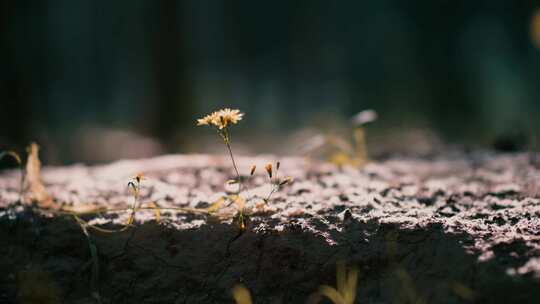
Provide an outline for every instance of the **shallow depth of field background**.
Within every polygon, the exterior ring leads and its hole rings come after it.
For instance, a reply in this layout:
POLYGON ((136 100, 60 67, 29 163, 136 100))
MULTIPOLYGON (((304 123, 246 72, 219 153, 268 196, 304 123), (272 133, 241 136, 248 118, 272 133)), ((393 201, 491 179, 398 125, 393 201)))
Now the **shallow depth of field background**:
POLYGON ((238 153, 295 153, 295 144, 319 132, 335 132, 346 137, 348 117, 361 110, 373 107, 381 117, 369 130, 371 151, 394 152, 423 143, 443 142, 471 147, 536 148, 536 135, 540 121, 540 4, 536 1, 439 1, 435 0, 331 1, 158 1, 150 0, 128 1, 5 1, 0 4, 0 149, 21 148, 32 139, 42 144, 45 161, 50 165, 82 161, 91 163, 176 152, 199 152, 222 153, 219 143, 211 132, 194 126, 195 119, 219 107, 239 108, 247 113, 245 119, 233 132, 238 153))

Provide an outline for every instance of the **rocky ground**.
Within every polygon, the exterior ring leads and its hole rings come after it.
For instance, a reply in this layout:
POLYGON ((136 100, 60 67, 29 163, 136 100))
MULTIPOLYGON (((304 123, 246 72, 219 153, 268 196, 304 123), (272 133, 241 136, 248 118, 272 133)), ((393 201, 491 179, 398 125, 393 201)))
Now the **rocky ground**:
MULTIPOLYGON (((225 204, 213 216, 202 212, 228 191, 233 193, 238 185, 225 183, 234 176, 228 158, 202 155, 175 155, 142 160, 122 161, 103 166, 87 167, 81 165, 43 169, 42 176, 47 190, 60 209, 83 213, 99 207, 123 209, 131 207, 133 197, 126 185, 137 172, 145 172, 146 179, 141 182, 140 202, 156 202, 161 209, 161 219, 157 221, 153 210, 139 210, 133 226, 121 232, 107 233, 88 228, 88 239, 74 217, 56 210, 37 210, 21 206, 8 209, 9 205, 19 200, 19 171, 8 171, 0 176, 0 303, 186 303, 232 303, 231 289, 240 282, 251 291, 255 303, 302 303, 318 301, 317 290, 323 284, 335 286, 336 262, 341 261, 359 269, 357 303, 538 303, 540 298, 540 172, 536 154, 450 153, 444 157, 418 158, 394 157, 371 163, 361 169, 343 168, 299 158, 282 158, 278 177, 291 176, 295 180, 273 194, 267 205, 262 201, 272 189, 263 167, 268 162, 278 160, 270 156, 238 159, 240 171, 248 176, 252 163, 258 166, 255 176, 245 183, 247 229, 241 234, 235 219, 236 204, 225 204)), ((118 229, 128 220, 129 210, 80 216, 89 223, 103 228, 118 229)))

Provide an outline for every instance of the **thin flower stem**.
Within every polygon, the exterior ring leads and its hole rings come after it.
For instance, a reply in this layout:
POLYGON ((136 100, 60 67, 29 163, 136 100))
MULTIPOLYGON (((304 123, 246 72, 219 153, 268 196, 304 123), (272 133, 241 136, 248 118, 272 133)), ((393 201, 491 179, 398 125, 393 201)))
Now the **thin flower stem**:
POLYGON ((276 192, 277 189, 276 189, 275 185, 272 185, 272 189, 271 192, 270 192, 265 200, 268 204, 269 200, 274 192, 276 192))
POLYGON ((275 173, 274 178, 270 178, 270 183, 272 187, 272 188, 270 192, 265 200, 268 203, 271 197, 275 192, 279 190, 280 186, 279 185, 279 177, 278 179, 279 170, 276 165, 276 169, 275 173))
POLYGON ((230 144, 227 135, 227 140, 225 140, 225 143, 227 147, 232 163, 236 174, 237 176, 237 181, 239 186, 238 190, 238 194, 240 194, 242 188, 242 184, 239 172, 234 158, 230 144))

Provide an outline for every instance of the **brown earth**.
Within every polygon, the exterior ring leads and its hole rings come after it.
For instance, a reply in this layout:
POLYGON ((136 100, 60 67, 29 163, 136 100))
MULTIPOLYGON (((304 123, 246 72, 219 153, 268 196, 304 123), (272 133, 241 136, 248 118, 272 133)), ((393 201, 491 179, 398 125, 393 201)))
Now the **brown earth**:
MULTIPOLYGON (((232 303, 231 288, 241 282, 251 291, 255 303, 303 303, 317 299, 316 292, 321 284, 335 285, 335 262, 342 261, 359 268, 357 303, 538 303, 540 299, 540 175, 536 155, 479 153, 460 153, 427 159, 394 157, 371 163, 362 169, 342 168, 298 158, 281 158, 280 176, 291 176, 296 180, 274 194, 267 206, 261 202, 271 189, 261 169, 248 183, 246 211, 249 217, 247 230, 241 234, 232 217, 236 210, 234 205, 224 206, 215 216, 167 209, 172 207, 205 208, 227 191, 234 191, 237 185, 223 185, 234 176, 227 158, 202 155, 181 155, 117 162, 109 165, 89 167, 81 165, 43 169, 42 175, 47 189, 57 203, 81 213, 95 207, 128 208, 133 199, 126 185, 132 176, 141 171, 147 175, 141 186, 141 202, 154 201, 163 209, 159 224, 152 210, 139 210, 134 226, 123 232, 104 233, 89 229, 90 243, 73 217, 53 212, 11 205, 19 199, 19 173, 13 170, 0 175, 0 298, 0 303, 97 303, 99 298, 102 303, 232 303), (98 262, 92 258, 92 245, 98 262)), ((129 212, 120 211, 82 217, 91 223, 106 228, 118 228, 127 221, 129 212)), ((261 168, 274 157, 239 158, 240 171, 248 174, 252 163, 261 168)))

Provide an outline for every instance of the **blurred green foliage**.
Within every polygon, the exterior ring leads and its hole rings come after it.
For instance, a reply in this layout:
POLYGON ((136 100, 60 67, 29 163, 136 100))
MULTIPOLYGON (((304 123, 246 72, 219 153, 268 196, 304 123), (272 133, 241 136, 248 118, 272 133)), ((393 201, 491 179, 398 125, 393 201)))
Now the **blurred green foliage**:
POLYGON ((262 3, 254 1, 78 1, 62 0, 36 1, 2 1, 0 12, 0 130, 0 144, 4 146, 23 145, 31 139, 45 141, 68 136, 82 125, 126 128, 156 138, 165 143, 189 142, 194 116, 224 106, 239 107, 250 113, 251 119, 245 123, 251 130, 280 132, 301 126, 319 113, 332 113, 346 117, 366 108, 375 108, 381 115, 380 123, 390 126, 415 125, 428 126, 454 140, 482 138, 510 134, 533 136, 538 124, 540 90, 537 84, 540 67, 540 51, 531 40, 531 19, 539 5, 533 1, 429 1, 425 0, 341 1, 275 1, 262 3))

